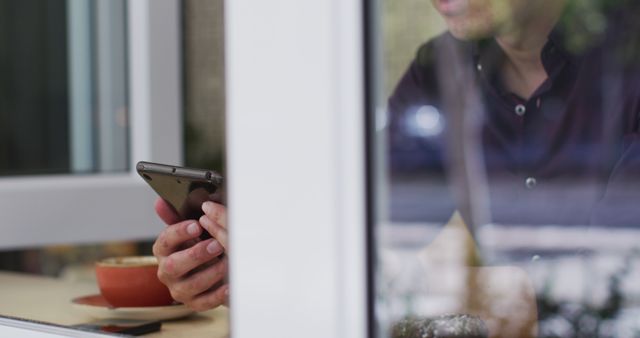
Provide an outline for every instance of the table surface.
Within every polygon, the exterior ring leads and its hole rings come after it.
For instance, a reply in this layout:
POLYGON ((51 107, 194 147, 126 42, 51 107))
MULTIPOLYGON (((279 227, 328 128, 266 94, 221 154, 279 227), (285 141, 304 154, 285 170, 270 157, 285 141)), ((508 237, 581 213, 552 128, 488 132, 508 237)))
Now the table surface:
MULTIPOLYGON (((83 323, 94 320, 71 306, 71 299, 81 296, 98 293, 97 285, 87 282, 77 283, 64 281, 53 278, 0 271, 0 315, 23 318, 63 325, 71 325, 83 323)), ((164 321, 160 332, 146 335, 143 337, 205 337, 220 338, 229 336, 228 321, 228 311, 225 307, 192 315, 183 319, 164 321)))

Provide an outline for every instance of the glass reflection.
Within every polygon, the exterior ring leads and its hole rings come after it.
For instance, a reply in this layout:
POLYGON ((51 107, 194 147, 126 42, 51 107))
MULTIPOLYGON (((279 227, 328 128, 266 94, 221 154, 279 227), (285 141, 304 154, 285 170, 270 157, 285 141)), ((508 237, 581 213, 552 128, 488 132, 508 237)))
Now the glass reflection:
POLYGON ((635 337, 640 331, 640 282, 638 255, 640 251, 640 147, 638 140, 640 125, 640 23, 634 19, 640 12, 640 3, 624 0, 537 0, 431 0, 431 10, 420 0, 401 2, 383 1, 380 12, 382 37, 385 61, 380 71, 387 82, 387 135, 376 143, 387 165, 376 167, 377 177, 383 177, 376 188, 379 205, 385 206, 375 230, 377 258, 376 275, 376 318, 380 337, 635 337), (414 58, 394 55, 404 51, 414 58), (411 60, 400 66, 399 59, 411 60))

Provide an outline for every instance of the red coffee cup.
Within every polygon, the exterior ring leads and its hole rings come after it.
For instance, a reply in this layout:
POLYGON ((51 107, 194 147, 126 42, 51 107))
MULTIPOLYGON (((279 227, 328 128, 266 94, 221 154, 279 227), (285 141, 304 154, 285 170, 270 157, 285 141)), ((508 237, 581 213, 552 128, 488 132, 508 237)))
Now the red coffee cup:
POLYGON ((170 305, 174 302, 167 287, 157 278, 158 262, 156 258, 152 256, 136 256, 134 257, 121 257, 104 259, 96 263, 95 270, 98 284, 102 295, 108 303, 115 307, 145 307, 170 305))

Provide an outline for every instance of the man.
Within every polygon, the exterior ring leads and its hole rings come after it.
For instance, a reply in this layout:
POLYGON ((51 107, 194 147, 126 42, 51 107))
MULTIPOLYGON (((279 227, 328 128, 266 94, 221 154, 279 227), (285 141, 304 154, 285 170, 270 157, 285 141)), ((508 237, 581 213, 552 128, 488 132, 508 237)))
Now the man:
POLYGON ((640 95, 639 32, 633 18, 639 6, 629 1, 607 1, 590 8, 580 1, 560 0, 432 0, 435 7, 445 20, 449 31, 423 45, 389 100, 390 126, 389 156, 394 177, 423 173, 446 175, 454 189, 454 205, 461 209, 468 223, 475 223, 481 213, 480 222, 512 224, 589 224, 631 226, 640 224, 640 213, 635 205, 640 199, 640 146, 638 142, 640 114, 640 95), (443 119, 444 131, 419 132, 443 119))

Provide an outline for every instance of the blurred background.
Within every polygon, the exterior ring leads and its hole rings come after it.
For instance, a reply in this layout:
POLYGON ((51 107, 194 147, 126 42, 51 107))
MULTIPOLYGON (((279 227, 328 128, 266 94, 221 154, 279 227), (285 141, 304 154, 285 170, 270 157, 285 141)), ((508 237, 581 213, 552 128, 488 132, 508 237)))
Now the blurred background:
MULTIPOLYGON (((127 111, 129 106, 128 87, 126 4, 124 0, 103 1, 89 0, 0 0, 0 115, 0 176, 6 179, 59 174, 86 175, 130 170, 128 161, 129 123, 127 111)), ((224 43, 223 2, 216 0, 185 0, 179 2, 181 27, 180 45, 183 128, 183 162, 188 166, 224 171, 224 43)), ((72 278, 93 278, 92 263, 103 257, 151 253, 152 238, 143 241, 96 243, 73 243, 52 246, 0 249, 0 269, 72 278)), ((158 233, 163 226, 158 219, 158 233)))

